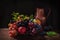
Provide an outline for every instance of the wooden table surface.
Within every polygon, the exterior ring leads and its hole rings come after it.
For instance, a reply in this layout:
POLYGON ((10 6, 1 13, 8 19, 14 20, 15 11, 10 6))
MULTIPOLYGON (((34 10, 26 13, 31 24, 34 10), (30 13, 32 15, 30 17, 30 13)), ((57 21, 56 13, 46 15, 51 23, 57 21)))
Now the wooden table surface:
MULTIPOLYGON (((9 38, 8 32, 8 28, 0 28, 0 40, 16 40, 18 39, 14 39, 10 37, 9 38)), ((60 40, 60 35, 56 35, 58 36, 52 37, 45 36, 46 40, 60 40)), ((41 37, 37 36, 35 37, 30 38, 26 39, 28 38, 24 39, 22 40, 42 40, 40 38, 44 39, 41 37)))

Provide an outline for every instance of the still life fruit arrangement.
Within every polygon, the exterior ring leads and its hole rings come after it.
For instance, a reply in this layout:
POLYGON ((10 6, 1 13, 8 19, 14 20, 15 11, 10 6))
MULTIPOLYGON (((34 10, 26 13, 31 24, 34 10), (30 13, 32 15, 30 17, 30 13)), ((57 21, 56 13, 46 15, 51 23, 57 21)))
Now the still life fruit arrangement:
POLYGON ((31 35, 32 36, 38 34, 38 33, 42 35, 47 34, 48 36, 52 36, 57 34, 54 32, 45 32, 41 25, 41 20, 34 18, 34 16, 32 15, 29 16, 20 14, 18 13, 13 13, 12 15, 12 19, 10 21, 8 25, 9 27, 9 36, 14 38, 15 37, 19 35, 19 36, 24 35, 22 36, 27 35, 31 35))

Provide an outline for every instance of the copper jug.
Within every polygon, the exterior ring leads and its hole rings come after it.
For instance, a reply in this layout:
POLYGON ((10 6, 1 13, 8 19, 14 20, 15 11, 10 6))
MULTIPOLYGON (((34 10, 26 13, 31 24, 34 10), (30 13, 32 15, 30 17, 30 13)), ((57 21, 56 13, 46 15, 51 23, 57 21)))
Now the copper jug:
POLYGON ((36 11, 35 18, 37 18, 41 20, 42 24, 45 24, 46 22, 46 20, 50 14, 51 11, 49 7, 49 12, 48 12, 46 17, 45 13, 44 8, 37 8, 36 11))

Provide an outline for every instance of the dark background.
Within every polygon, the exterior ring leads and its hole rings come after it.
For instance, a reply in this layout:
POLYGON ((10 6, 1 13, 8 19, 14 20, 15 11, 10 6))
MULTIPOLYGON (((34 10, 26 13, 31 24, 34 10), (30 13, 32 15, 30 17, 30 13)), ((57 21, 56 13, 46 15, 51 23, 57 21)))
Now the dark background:
POLYGON ((13 11, 21 13, 30 15, 31 14, 35 14, 35 9, 38 7, 43 7, 44 8, 46 12, 44 13, 47 14, 48 12, 48 8, 52 9, 51 10, 51 13, 48 18, 47 21, 48 25, 51 25, 54 29, 59 30, 60 27, 57 25, 59 25, 58 22, 59 22, 58 18, 59 20, 58 15, 59 11, 58 13, 59 5, 59 1, 48 1, 50 0, 46 1, 31 1, 17 0, 1 0, 0 3, 0 24, 1 22, 0 28, 8 28, 8 26, 7 26, 9 22, 10 18, 11 20, 11 15, 13 11))

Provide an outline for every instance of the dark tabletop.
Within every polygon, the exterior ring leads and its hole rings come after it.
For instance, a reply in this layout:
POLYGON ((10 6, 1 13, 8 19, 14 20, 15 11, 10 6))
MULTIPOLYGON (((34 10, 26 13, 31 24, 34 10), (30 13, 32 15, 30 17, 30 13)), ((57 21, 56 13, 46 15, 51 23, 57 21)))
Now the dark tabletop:
MULTIPOLYGON (((51 37, 45 36, 45 39, 42 37, 38 36, 30 37, 32 38, 28 37, 30 38, 26 38, 20 39, 19 40, 43 40, 47 39, 45 40, 60 40, 60 35, 56 35, 58 36, 51 37)), ((0 28, 0 40, 17 40, 19 39, 16 39, 14 39, 10 37, 9 38, 8 32, 8 28, 0 28)))

